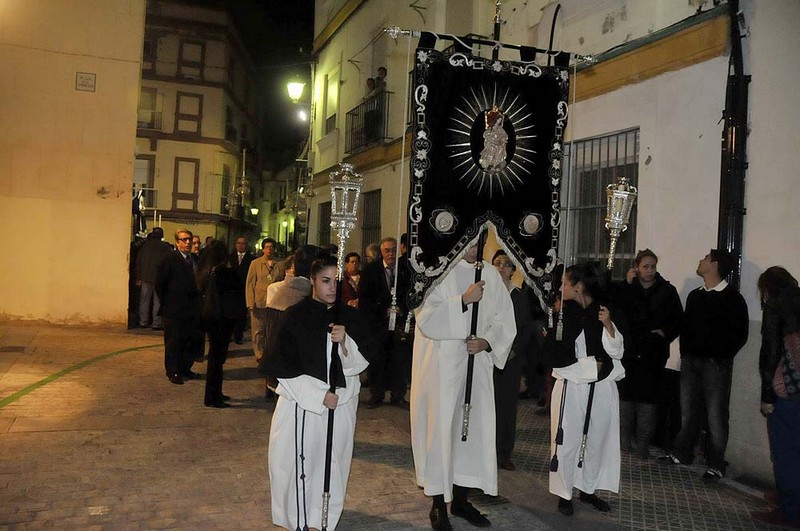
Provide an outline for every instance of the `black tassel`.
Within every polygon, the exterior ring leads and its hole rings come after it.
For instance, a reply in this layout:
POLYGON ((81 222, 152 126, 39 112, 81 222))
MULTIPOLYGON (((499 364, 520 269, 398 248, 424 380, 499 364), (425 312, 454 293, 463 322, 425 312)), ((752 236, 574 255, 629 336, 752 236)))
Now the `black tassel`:
POLYGON ((562 445, 563 443, 563 428, 558 428, 555 440, 556 445, 562 445))
POLYGON ((558 470, 559 463, 558 461, 557 454, 554 454, 551 460, 550 467, 550 471, 553 472, 557 472, 558 470))

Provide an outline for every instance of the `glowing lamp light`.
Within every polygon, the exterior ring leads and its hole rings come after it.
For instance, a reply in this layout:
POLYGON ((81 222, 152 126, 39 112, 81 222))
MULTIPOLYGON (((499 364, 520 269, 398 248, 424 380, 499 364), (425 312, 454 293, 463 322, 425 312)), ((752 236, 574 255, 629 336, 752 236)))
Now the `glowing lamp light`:
POLYGON ((292 81, 287 84, 287 88, 288 94, 291 100, 295 103, 299 101, 302 96, 305 87, 305 83, 300 82, 296 81, 292 81))

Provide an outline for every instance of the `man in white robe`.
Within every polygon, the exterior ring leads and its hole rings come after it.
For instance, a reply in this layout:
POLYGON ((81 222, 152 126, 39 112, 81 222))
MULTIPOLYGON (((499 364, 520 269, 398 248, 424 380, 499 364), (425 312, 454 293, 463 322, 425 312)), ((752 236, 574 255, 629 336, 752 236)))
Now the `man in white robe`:
POLYGON ((516 331, 512 301, 496 269, 484 261, 481 282, 474 283, 474 263, 477 258, 477 247, 472 247, 467 253, 428 295, 426 301, 416 312, 416 331, 412 362, 411 417, 412 444, 417 482, 434 501, 430 516, 433 528, 443 530, 451 529, 445 504, 452 501, 451 512, 477 526, 486 527, 491 523, 466 500, 467 488, 478 488, 490 495, 497 495, 497 468, 493 368, 504 368, 516 331), (461 441, 463 406, 465 394, 468 358, 474 355, 474 366, 468 439, 461 441), (476 339, 468 340, 473 304, 480 301, 476 339))

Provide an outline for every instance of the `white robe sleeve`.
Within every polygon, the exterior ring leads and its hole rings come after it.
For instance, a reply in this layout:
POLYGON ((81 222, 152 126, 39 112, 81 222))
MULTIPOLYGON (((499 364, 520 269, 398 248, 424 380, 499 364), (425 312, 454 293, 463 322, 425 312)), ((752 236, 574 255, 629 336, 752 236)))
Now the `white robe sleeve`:
POLYGON ((321 416, 328 409, 324 406, 323 401, 328 390, 328 384, 308 375, 301 375, 294 378, 285 379, 281 378, 278 379, 279 383, 278 393, 282 394, 286 393, 288 398, 295 401, 301 408, 307 411, 321 416))
POLYGON ((448 297, 442 286, 438 286, 432 290, 425 302, 416 312, 416 324, 425 337, 435 341, 448 340, 464 340, 469 334, 468 322, 463 315, 469 312, 469 306, 467 312, 462 312, 461 294, 448 297))
POLYGON ((339 356, 341 361, 344 377, 356 376, 365 370, 369 364, 360 352, 357 344, 349 335, 345 335, 345 348, 347 353, 346 357, 343 353, 340 345, 339 352, 339 356))
POLYGON ((614 329, 614 335, 613 339, 604 326, 602 337, 602 344, 604 349, 612 359, 622 359, 624 352, 624 344, 622 335, 612 320, 612 325, 614 329))
POLYGON ((578 358, 575 363, 568 366, 553 369, 553 373, 556 378, 563 379, 576 383, 588 383, 595 382, 598 376, 596 359, 594 356, 578 358))
POLYGON ((483 321, 482 325, 477 336, 484 338, 492 349, 490 353, 494 365, 499 369, 503 369, 506 363, 517 332, 513 303, 510 294, 503 283, 501 277, 492 266, 487 272, 485 279, 490 288, 489 297, 485 294, 480 309, 484 312, 491 312, 488 319, 483 321))

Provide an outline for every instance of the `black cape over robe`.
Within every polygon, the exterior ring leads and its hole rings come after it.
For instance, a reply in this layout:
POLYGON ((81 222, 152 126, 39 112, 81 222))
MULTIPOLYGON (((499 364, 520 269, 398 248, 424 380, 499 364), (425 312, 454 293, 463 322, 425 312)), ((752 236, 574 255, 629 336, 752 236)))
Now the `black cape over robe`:
MULTIPOLYGON (((341 303, 338 307, 338 320, 335 309, 308 296, 283 312, 277 321, 276 328, 270 335, 269 343, 262 366, 265 373, 276 378, 294 378, 304 374, 328 383, 327 354, 325 350, 326 338, 331 322, 344 325, 347 333, 356 343, 366 359, 370 360, 369 353, 372 347, 372 338, 367 334, 360 315, 353 309, 341 303)), ((335 387, 346 387, 341 365, 337 364, 334 376, 335 387)))

